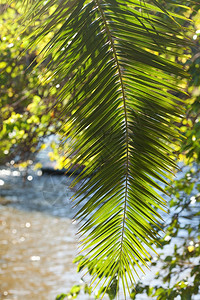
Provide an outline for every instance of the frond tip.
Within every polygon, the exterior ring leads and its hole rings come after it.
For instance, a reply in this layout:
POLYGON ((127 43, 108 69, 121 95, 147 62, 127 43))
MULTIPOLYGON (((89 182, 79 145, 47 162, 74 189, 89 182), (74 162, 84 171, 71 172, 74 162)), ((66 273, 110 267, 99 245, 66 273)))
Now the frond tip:
POLYGON ((165 57, 176 55, 177 49, 187 44, 180 32, 180 26, 174 21, 173 17, 160 6, 157 1, 123 0, 77 0, 71 1, 61 0, 58 5, 52 0, 36 2, 33 11, 33 20, 44 11, 55 5, 54 9, 46 22, 34 33, 34 41, 38 41, 54 29, 55 34, 44 49, 44 58, 52 57, 48 67, 54 71, 54 79, 63 82, 58 100, 66 104, 63 111, 69 129, 65 136, 74 139, 72 154, 77 153, 73 158, 74 165, 87 164, 85 171, 77 178, 82 184, 75 196, 77 205, 82 204, 76 217, 80 220, 80 231, 83 248, 89 258, 87 267, 96 271, 92 273, 95 284, 109 285, 113 278, 121 278, 124 288, 133 282, 138 268, 142 270, 141 263, 146 266, 149 259, 149 249, 153 250, 152 245, 156 239, 160 216, 157 209, 164 209, 165 203, 158 192, 165 193, 163 186, 168 183, 165 178, 175 164, 170 154, 172 150, 169 142, 172 137, 177 136, 176 130, 172 124, 173 118, 179 116, 181 110, 178 104, 178 100, 171 91, 180 91, 173 82, 173 78, 186 76, 181 67, 165 57))

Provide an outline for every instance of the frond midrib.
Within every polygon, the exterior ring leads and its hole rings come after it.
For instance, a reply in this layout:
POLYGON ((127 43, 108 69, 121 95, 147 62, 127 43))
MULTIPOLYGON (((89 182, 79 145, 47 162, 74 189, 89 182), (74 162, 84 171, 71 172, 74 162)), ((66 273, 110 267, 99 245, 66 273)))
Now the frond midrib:
POLYGON ((128 187, 129 167, 129 143, 128 122, 128 115, 127 108, 125 91, 125 87, 123 81, 122 74, 120 66, 118 57, 117 56, 117 52, 108 24, 104 13, 99 0, 95 0, 96 3, 103 21, 111 46, 111 47, 116 64, 119 78, 121 87, 123 103, 124 113, 125 124, 126 140, 125 139, 126 145, 126 163, 125 167, 126 167, 125 188, 125 196, 124 203, 123 216, 121 236, 120 247, 120 254, 119 259, 121 262, 121 256, 123 248, 124 235, 125 227, 126 214, 127 210, 128 192, 128 187))

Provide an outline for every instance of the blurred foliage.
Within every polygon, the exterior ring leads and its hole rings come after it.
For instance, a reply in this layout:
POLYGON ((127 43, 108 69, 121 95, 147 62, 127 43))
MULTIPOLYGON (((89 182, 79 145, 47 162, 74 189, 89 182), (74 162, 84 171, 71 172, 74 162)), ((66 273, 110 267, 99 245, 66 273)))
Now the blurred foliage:
MULTIPOLYGON (((60 116, 61 104, 56 106, 56 99, 55 95, 61 86, 53 82, 44 81, 44 74, 50 76, 50 71, 47 73, 46 69, 48 61, 37 67, 37 62, 40 49, 44 46, 48 36, 35 48, 31 51, 26 49, 30 42, 28 38, 29 34, 35 29, 30 26, 26 30, 22 31, 20 16, 22 12, 21 6, 14 4, 9 5, 2 2, 0 9, 0 82, 1 87, 0 94, 0 106, 1 110, 0 117, 0 163, 4 163, 13 159, 18 163, 28 164, 29 160, 34 157, 36 152, 45 148, 45 138, 51 135, 58 134, 58 130, 62 136, 61 126, 64 122, 60 116)), ((51 159, 57 159, 62 169, 64 160, 59 151, 57 143, 53 142, 52 147, 51 159)), ((41 20, 37 22, 42 22, 42 18, 41 20)))
MULTIPOLYGON (((184 160, 187 164, 194 161, 200 163, 200 4, 195 4, 195 1, 189 16, 191 23, 187 25, 188 30, 187 35, 194 40, 194 46, 189 49, 186 54, 186 58, 181 60, 178 56, 177 58, 181 63, 185 65, 191 75, 191 79, 185 83, 185 89, 189 96, 186 102, 186 113, 181 122, 179 126, 181 134, 186 138, 183 138, 179 152, 180 159, 184 160)), ((182 1, 182 5, 183 4, 187 5, 187 1, 182 1)))

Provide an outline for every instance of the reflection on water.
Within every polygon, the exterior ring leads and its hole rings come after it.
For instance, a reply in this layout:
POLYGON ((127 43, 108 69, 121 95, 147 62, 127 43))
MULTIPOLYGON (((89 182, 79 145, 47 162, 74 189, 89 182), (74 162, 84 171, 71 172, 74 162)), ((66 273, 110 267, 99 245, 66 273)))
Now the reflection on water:
POLYGON ((76 268, 73 264, 72 261, 76 254, 75 233, 75 229, 69 219, 63 219, 47 216, 38 212, 25 212, 9 207, 0 206, 0 260, 1 264, 0 273, 0 280, 1 284, 0 291, 0 299, 25 299, 37 300, 44 299, 46 300, 55 299, 56 294, 68 291, 73 284, 77 284, 80 280, 76 272, 76 268))

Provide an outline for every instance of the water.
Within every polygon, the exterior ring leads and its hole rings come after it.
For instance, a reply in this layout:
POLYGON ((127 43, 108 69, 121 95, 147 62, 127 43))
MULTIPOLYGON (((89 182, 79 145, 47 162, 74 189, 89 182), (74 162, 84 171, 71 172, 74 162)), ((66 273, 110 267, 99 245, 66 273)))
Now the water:
MULTIPOLYGON (((76 237, 76 225, 72 222, 72 218, 75 212, 72 208, 70 198, 74 191, 68 187, 73 178, 54 176, 38 176, 36 172, 31 171, 27 174, 22 170, 12 170, 3 168, 0 172, 0 270, 0 299, 4 300, 44 300, 54 300, 57 294, 69 292, 70 288, 75 284, 80 284, 81 275, 76 273, 76 267, 72 262, 78 252, 76 237), (24 177, 29 179, 24 183, 24 177)), ((82 295, 78 298, 86 300, 93 299, 87 295, 82 295)))
POLYGON ((75 233, 75 229, 68 218, 62 219, 48 216, 38 212, 25 212, 14 208, 1 206, 0 209, 1 216, 0 223, 0 232, 1 240, 0 253, 1 261, 0 280, 1 284, 0 293, 0 299, 29 299, 33 300, 44 299, 54 299, 58 293, 69 291, 70 287, 75 284, 80 280, 76 273, 75 267, 72 262, 76 253, 76 245, 74 237, 75 233))
POLYGON ((72 208, 72 203, 70 199, 74 192, 74 191, 68 187, 74 178, 63 176, 50 176, 46 175, 42 176, 41 175, 40 171, 34 172, 31 169, 27 174, 24 169, 20 171, 15 169, 2 169, 0 172, 0 178, 3 182, 3 186, 0 186, 1 189, 0 196, 6 198, 6 204, 11 205, 16 208, 28 211, 38 211, 47 213, 54 216, 65 217, 72 218, 75 212, 72 208))

